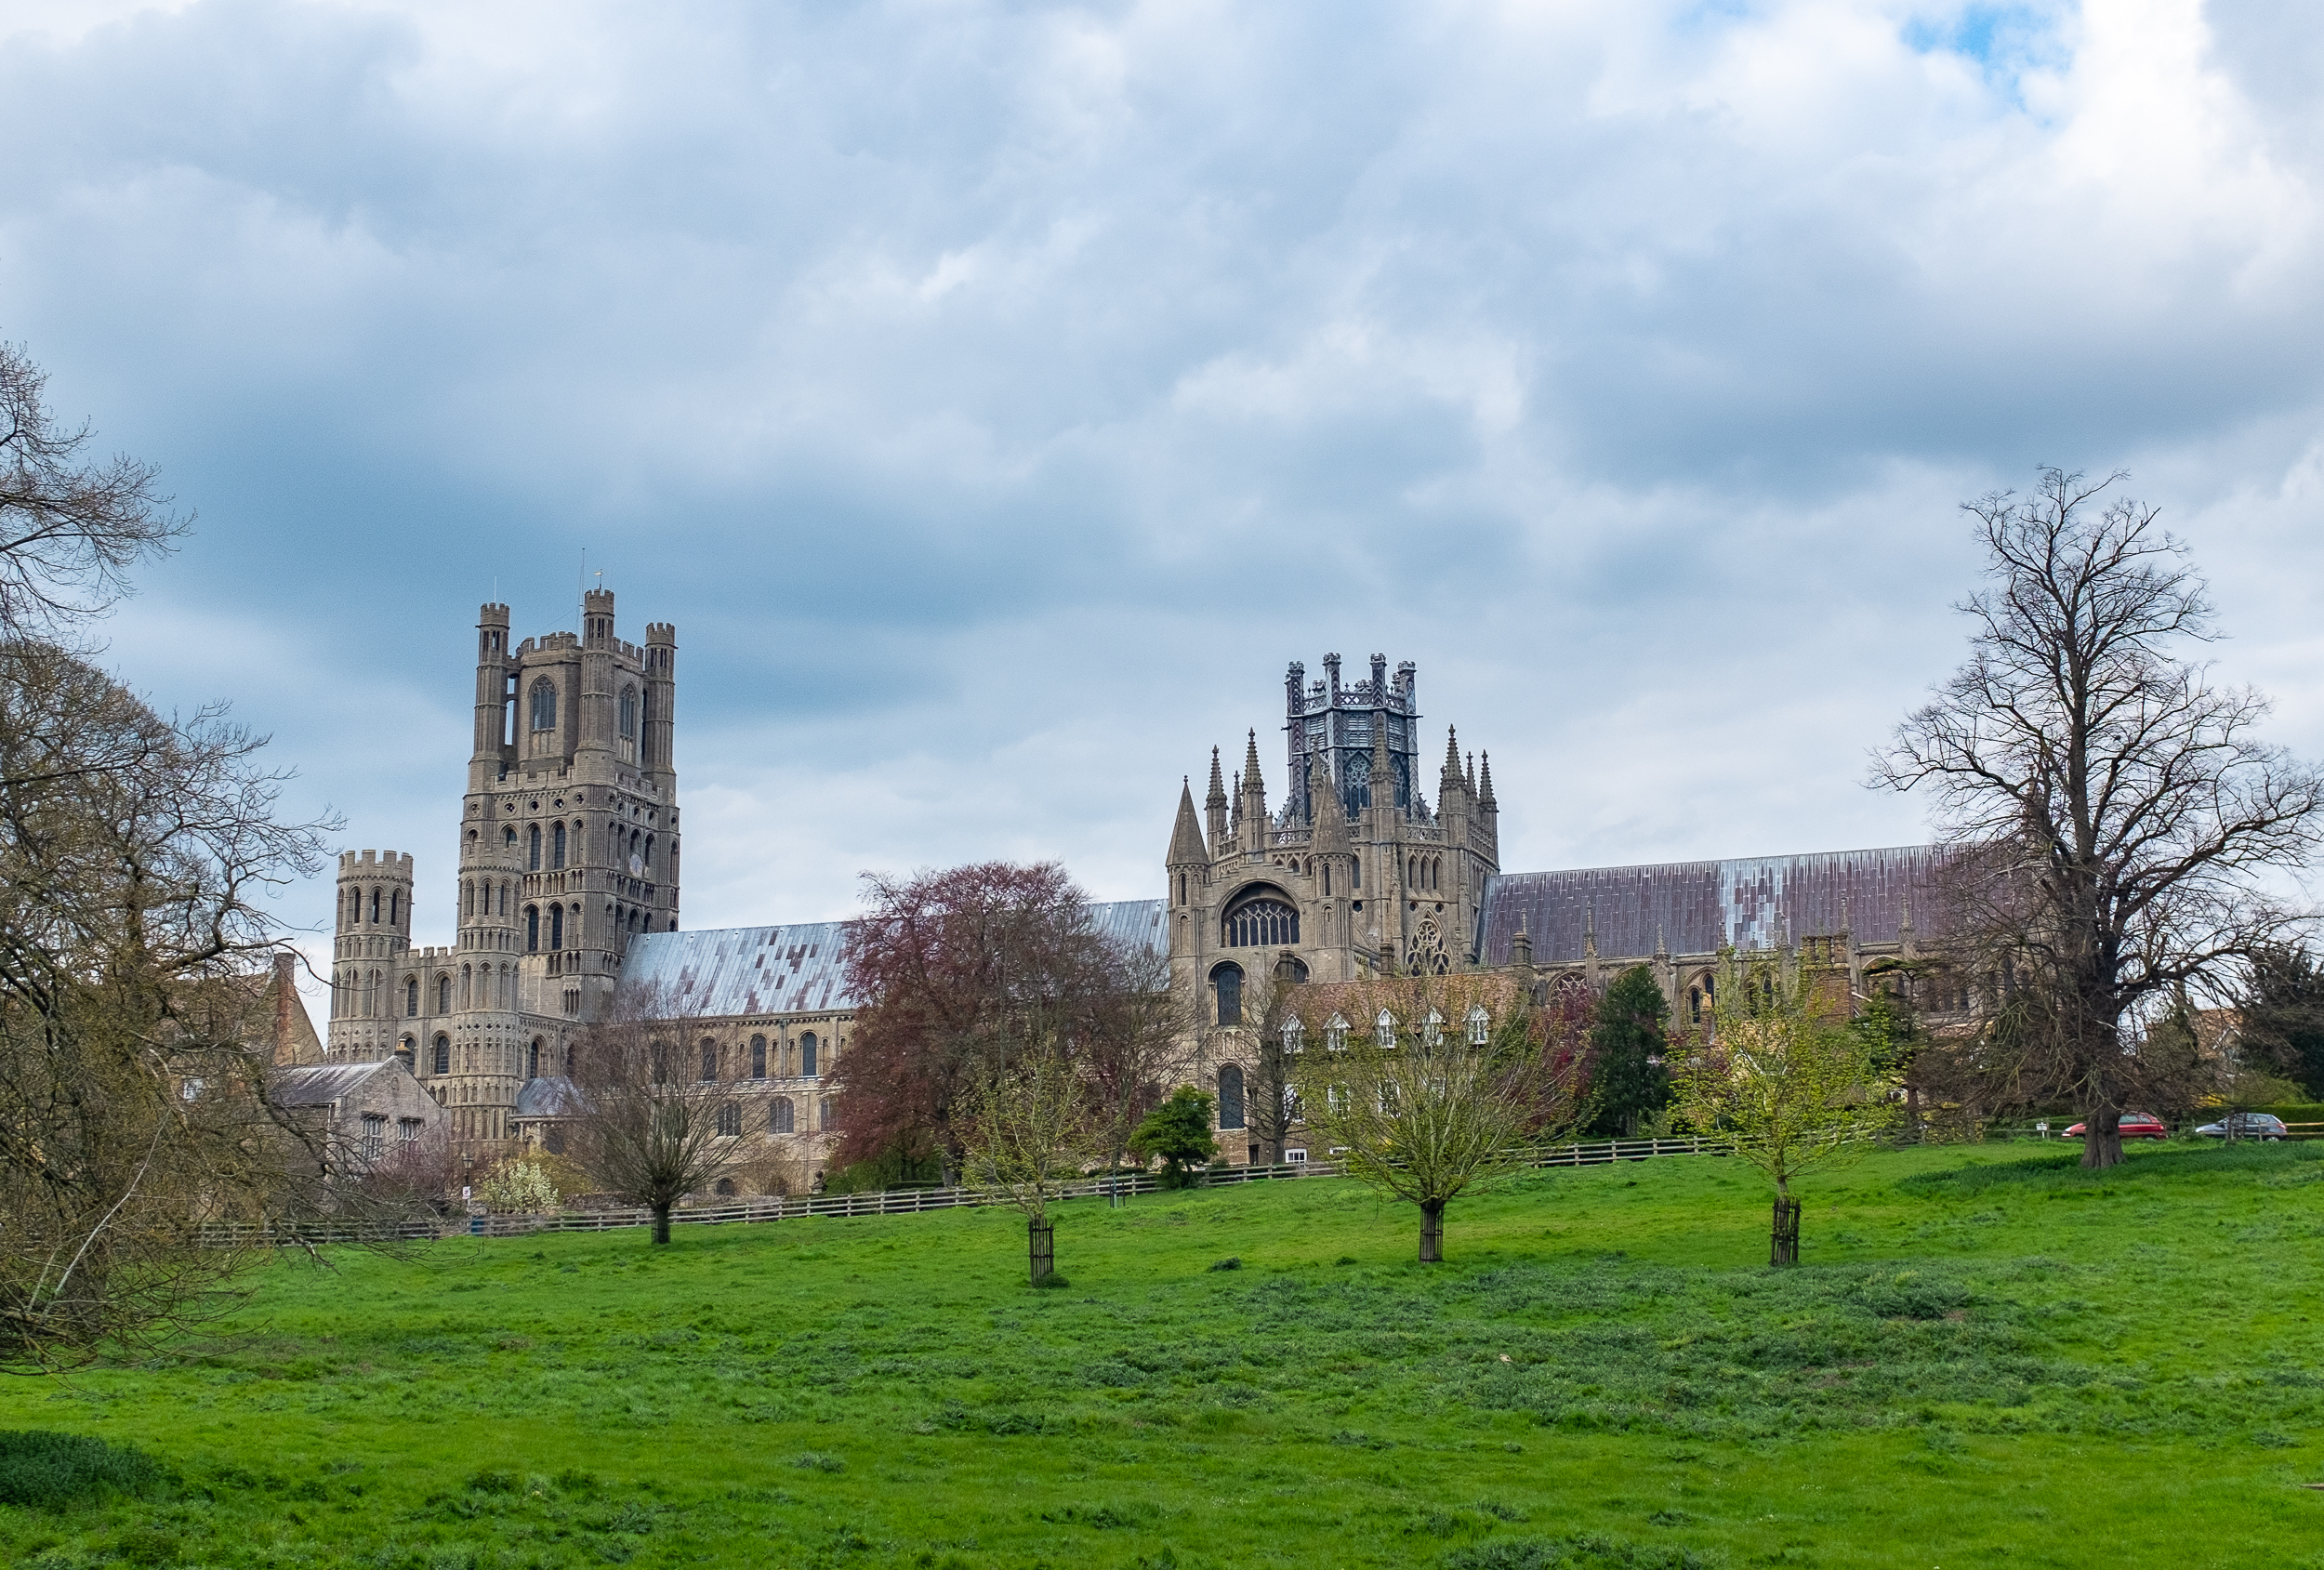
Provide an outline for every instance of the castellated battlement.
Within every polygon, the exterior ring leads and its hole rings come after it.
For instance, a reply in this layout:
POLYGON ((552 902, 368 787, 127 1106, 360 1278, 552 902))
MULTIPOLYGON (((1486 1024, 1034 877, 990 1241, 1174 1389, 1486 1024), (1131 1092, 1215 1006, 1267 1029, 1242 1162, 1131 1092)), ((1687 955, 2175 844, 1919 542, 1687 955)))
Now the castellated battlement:
POLYGON ((676 631, 674 624, 663 623, 649 623, 647 629, 647 642, 649 646, 658 645, 676 646, 676 631))
POLYGON ((436 961, 448 961, 456 957, 461 951, 454 946, 428 945, 409 953, 422 964, 436 961))
POLYGON ((508 627, 510 621, 509 606, 504 603, 487 602, 480 606, 479 626, 508 627))
POLYGON ((359 852, 343 851, 338 859, 339 876, 380 877, 408 880, 413 877, 413 856, 409 853, 390 851, 382 852, 366 849, 359 852))
POLYGON ((577 634, 570 632, 554 632, 525 640, 516 648, 515 654, 520 659, 531 653, 580 648, 580 640, 577 634))

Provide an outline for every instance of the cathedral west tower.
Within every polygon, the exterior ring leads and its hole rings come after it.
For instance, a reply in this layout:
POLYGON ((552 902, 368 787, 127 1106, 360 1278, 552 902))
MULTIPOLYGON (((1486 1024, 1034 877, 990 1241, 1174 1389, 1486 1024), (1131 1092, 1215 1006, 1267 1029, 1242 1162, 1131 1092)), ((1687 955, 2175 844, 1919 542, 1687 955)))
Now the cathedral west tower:
POLYGON ((508 607, 486 603, 479 613, 473 743, 458 838, 458 941, 450 948, 408 949, 410 856, 343 857, 330 1043, 332 1056, 407 1054, 423 1084, 451 1111, 454 1135, 466 1142, 505 1140, 527 1084, 563 1075, 574 1031, 606 1012, 631 937, 679 927, 680 824, 673 756, 676 629, 653 623, 641 646, 616 637, 614 593, 596 589, 584 595, 580 633, 555 632, 511 646, 508 607))

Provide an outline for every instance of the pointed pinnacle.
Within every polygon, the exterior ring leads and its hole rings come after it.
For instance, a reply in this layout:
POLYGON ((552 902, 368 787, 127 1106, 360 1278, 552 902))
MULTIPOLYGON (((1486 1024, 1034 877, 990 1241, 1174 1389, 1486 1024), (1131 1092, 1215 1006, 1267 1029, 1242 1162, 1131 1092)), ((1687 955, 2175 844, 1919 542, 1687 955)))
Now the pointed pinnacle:
POLYGON ((1263 783, 1261 772, 1261 764, 1257 748, 1255 728, 1248 732, 1247 758, 1241 776, 1249 788, 1263 790, 1263 783))
POLYGON ((1223 808, 1227 803, 1218 747, 1213 746, 1208 793, 1207 805, 1213 808, 1223 808))
POLYGON ((1480 800, 1482 805, 1490 808, 1496 806, 1489 764, 1489 753, 1482 754, 1480 790, 1480 800))

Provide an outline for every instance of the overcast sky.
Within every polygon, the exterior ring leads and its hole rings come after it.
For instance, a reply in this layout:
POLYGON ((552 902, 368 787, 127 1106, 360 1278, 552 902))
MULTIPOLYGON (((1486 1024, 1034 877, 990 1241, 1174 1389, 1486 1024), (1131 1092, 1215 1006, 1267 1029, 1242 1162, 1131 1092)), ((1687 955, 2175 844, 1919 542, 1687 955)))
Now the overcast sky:
MULTIPOLYGON (((1062 858, 1102 898, 1155 896, 1179 782, 1254 725, 1280 802, 1282 675, 1289 659, 1415 660, 1434 757, 1446 722, 1492 755, 1510 870, 1900 844, 1923 834, 1922 804, 1863 789, 1864 755, 1963 652, 1957 600, 1978 570, 1958 503, 2057 466, 2127 470, 2211 574, 2227 628, 2224 666, 2277 694, 2276 740, 2321 752, 2324 12, 2296 0, 2093 0, 2083 7, 1728 0, 1472 4, 371 5, 11 0, 0 20, 0 331, 47 367, 57 412, 159 466, 199 530, 107 629, 114 666, 168 705, 226 695, 300 773, 293 805, 344 812, 345 843, 417 855, 422 941, 447 942, 479 602, 510 601, 519 636, 572 627, 583 564, 618 592, 623 634, 676 622, 688 927, 825 918, 854 907, 857 874, 995 856, 1062 858)), ((285 897, 293 922, 328 924, 328 878, 285 897)))

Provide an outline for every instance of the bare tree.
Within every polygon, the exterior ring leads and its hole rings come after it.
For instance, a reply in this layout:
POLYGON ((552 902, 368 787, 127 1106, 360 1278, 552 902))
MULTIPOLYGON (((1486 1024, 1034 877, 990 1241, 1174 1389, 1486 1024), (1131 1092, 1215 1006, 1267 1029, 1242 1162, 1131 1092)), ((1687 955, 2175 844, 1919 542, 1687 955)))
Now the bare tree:
POLYGON ((210 1243, 237 1236, 253 1245, 296 1233, 300 1220, 357 1207, 325 1140, 269 1103, 262 1092, 265 974, 279 938, 263 896, 320 866, 324 823, 282 825, 273 815, 284 776, 257 765, 263 742, 208 708, 188 720, 166 719, 81 657, 21 638, 0 644, 0 1365, 41 1368, 138 1339, 195 1316, 248 1252, 210 1243))
POLYGON ((2137 1085, 2140 1022, 2185 988, 2224 991, 2231 966, 2285 934, 2288 920, 2255 892, 2257 874, 2303 864, 2316 845, 2324 786, 2315 771, 2255 736, 2268 703, 2252 690, 2215 684, 2209 666, 2178 652, 2217 637, 2213 608, 2181 544, 2156 530, 2152 507, 2099 497, 2112 483, 2045 468, 2035 495, 2020 502, 2000 493, 1970 505, 1986 554, 1988 585, 1959 607, 1973 620, 1972 657, 1897 732, 1872 768, 1871 784, 1899 790, 1931 787, 1948 855, 1946 891, 1962 956, 2013 1008, 2030 1082, 2072 1100, 2087 1119, 2083 1165, 2102 1168, 2120 1161, 2119 1118, 2137 1085))
POLYGON ((1449 1202, 1527 1168, 1538 1149, 1575 1127, 1585 1116, 1586 1036, 1592 1015, 1585 1007, 1560 1021, 1531 1006, 1521 987, 1504 978, 1471 974, 1359 983, 1310 989, 1351 1022, 1345 1033, 1302 1034, 1293 1076, 1301 1116, 1312 1132, 1344 1152, 1352 1174, 1420 1209, 1419 1261, 1441 1262, 1444 1212, 1449 1202))
MULTIPOLYGON (((1172 985, 1168 954, 1144 945, 1106 943, 1101 958, 1098 983, 1088 991, 1069 1038, 1070 1052, 1086 1081, 1102 1156, 1110 1168, 1119 1168, 1139 1124, 1200 1062, 1183 997, 1172 985)), ((1119 1203, 1124 1191, 1116 1184, 1111 1202, 1119 1203)))
POLYGON ((1111 1136, 1103 1111, 1094 1103, 1088 1075, 1059 1039, 1050 1037, 1026 1045, 1006 1061, 989 1062, 980 1073, 967 1102, 963 1126, 967 1181, 1023 1210, 1028 1222, 1030 1280, 1037 1286, 1054 1273, 1053 1230, 1048 1206, 1106 1153, 1111 1136))
POLYGON ((1215 1030, 1209 1059, 1234 1059, 1245 1075, 1244 1124, 1248 1141, 1259 1145, 1259 1161, 1269 1166, 1283 1162, 1286 1145, 1298 1123, 1293 1078, 1296 1057, 1287 1050, 1284 1030, 1300 1016, 1305 983, 1296 981, 1287 966, 1279 965, 1272 974, 1253 974, 1245 983, 1241 1000, 1247 1028, 1215 1030))
POLYGON ((705 1035, 700 1022, 666 1009, 663 992, 651 985, 618 989, 606 1017, 584 1029, 575 1044, 566 1125, 567 1156, 606 1191, 653 1212, 653 1244, 669 1243, 671 1210, 683 1196, 710 1188, 742 1158, 746 1149, 740 1138, 744 1105, 734 1084, 720 1075, 715 1038, 705 1035))
POLYGON ((170 513, 168 499, 156 494, 154 468, 125 455, 96 464, 82 457, 94 434, 88 427, 66 428, 43 401, 46 376, 20 347, 0 343, 0 635, 56 637, 99 614, 130 590, 126 574, 141 560, 165 552, 191 521, 170 513))

